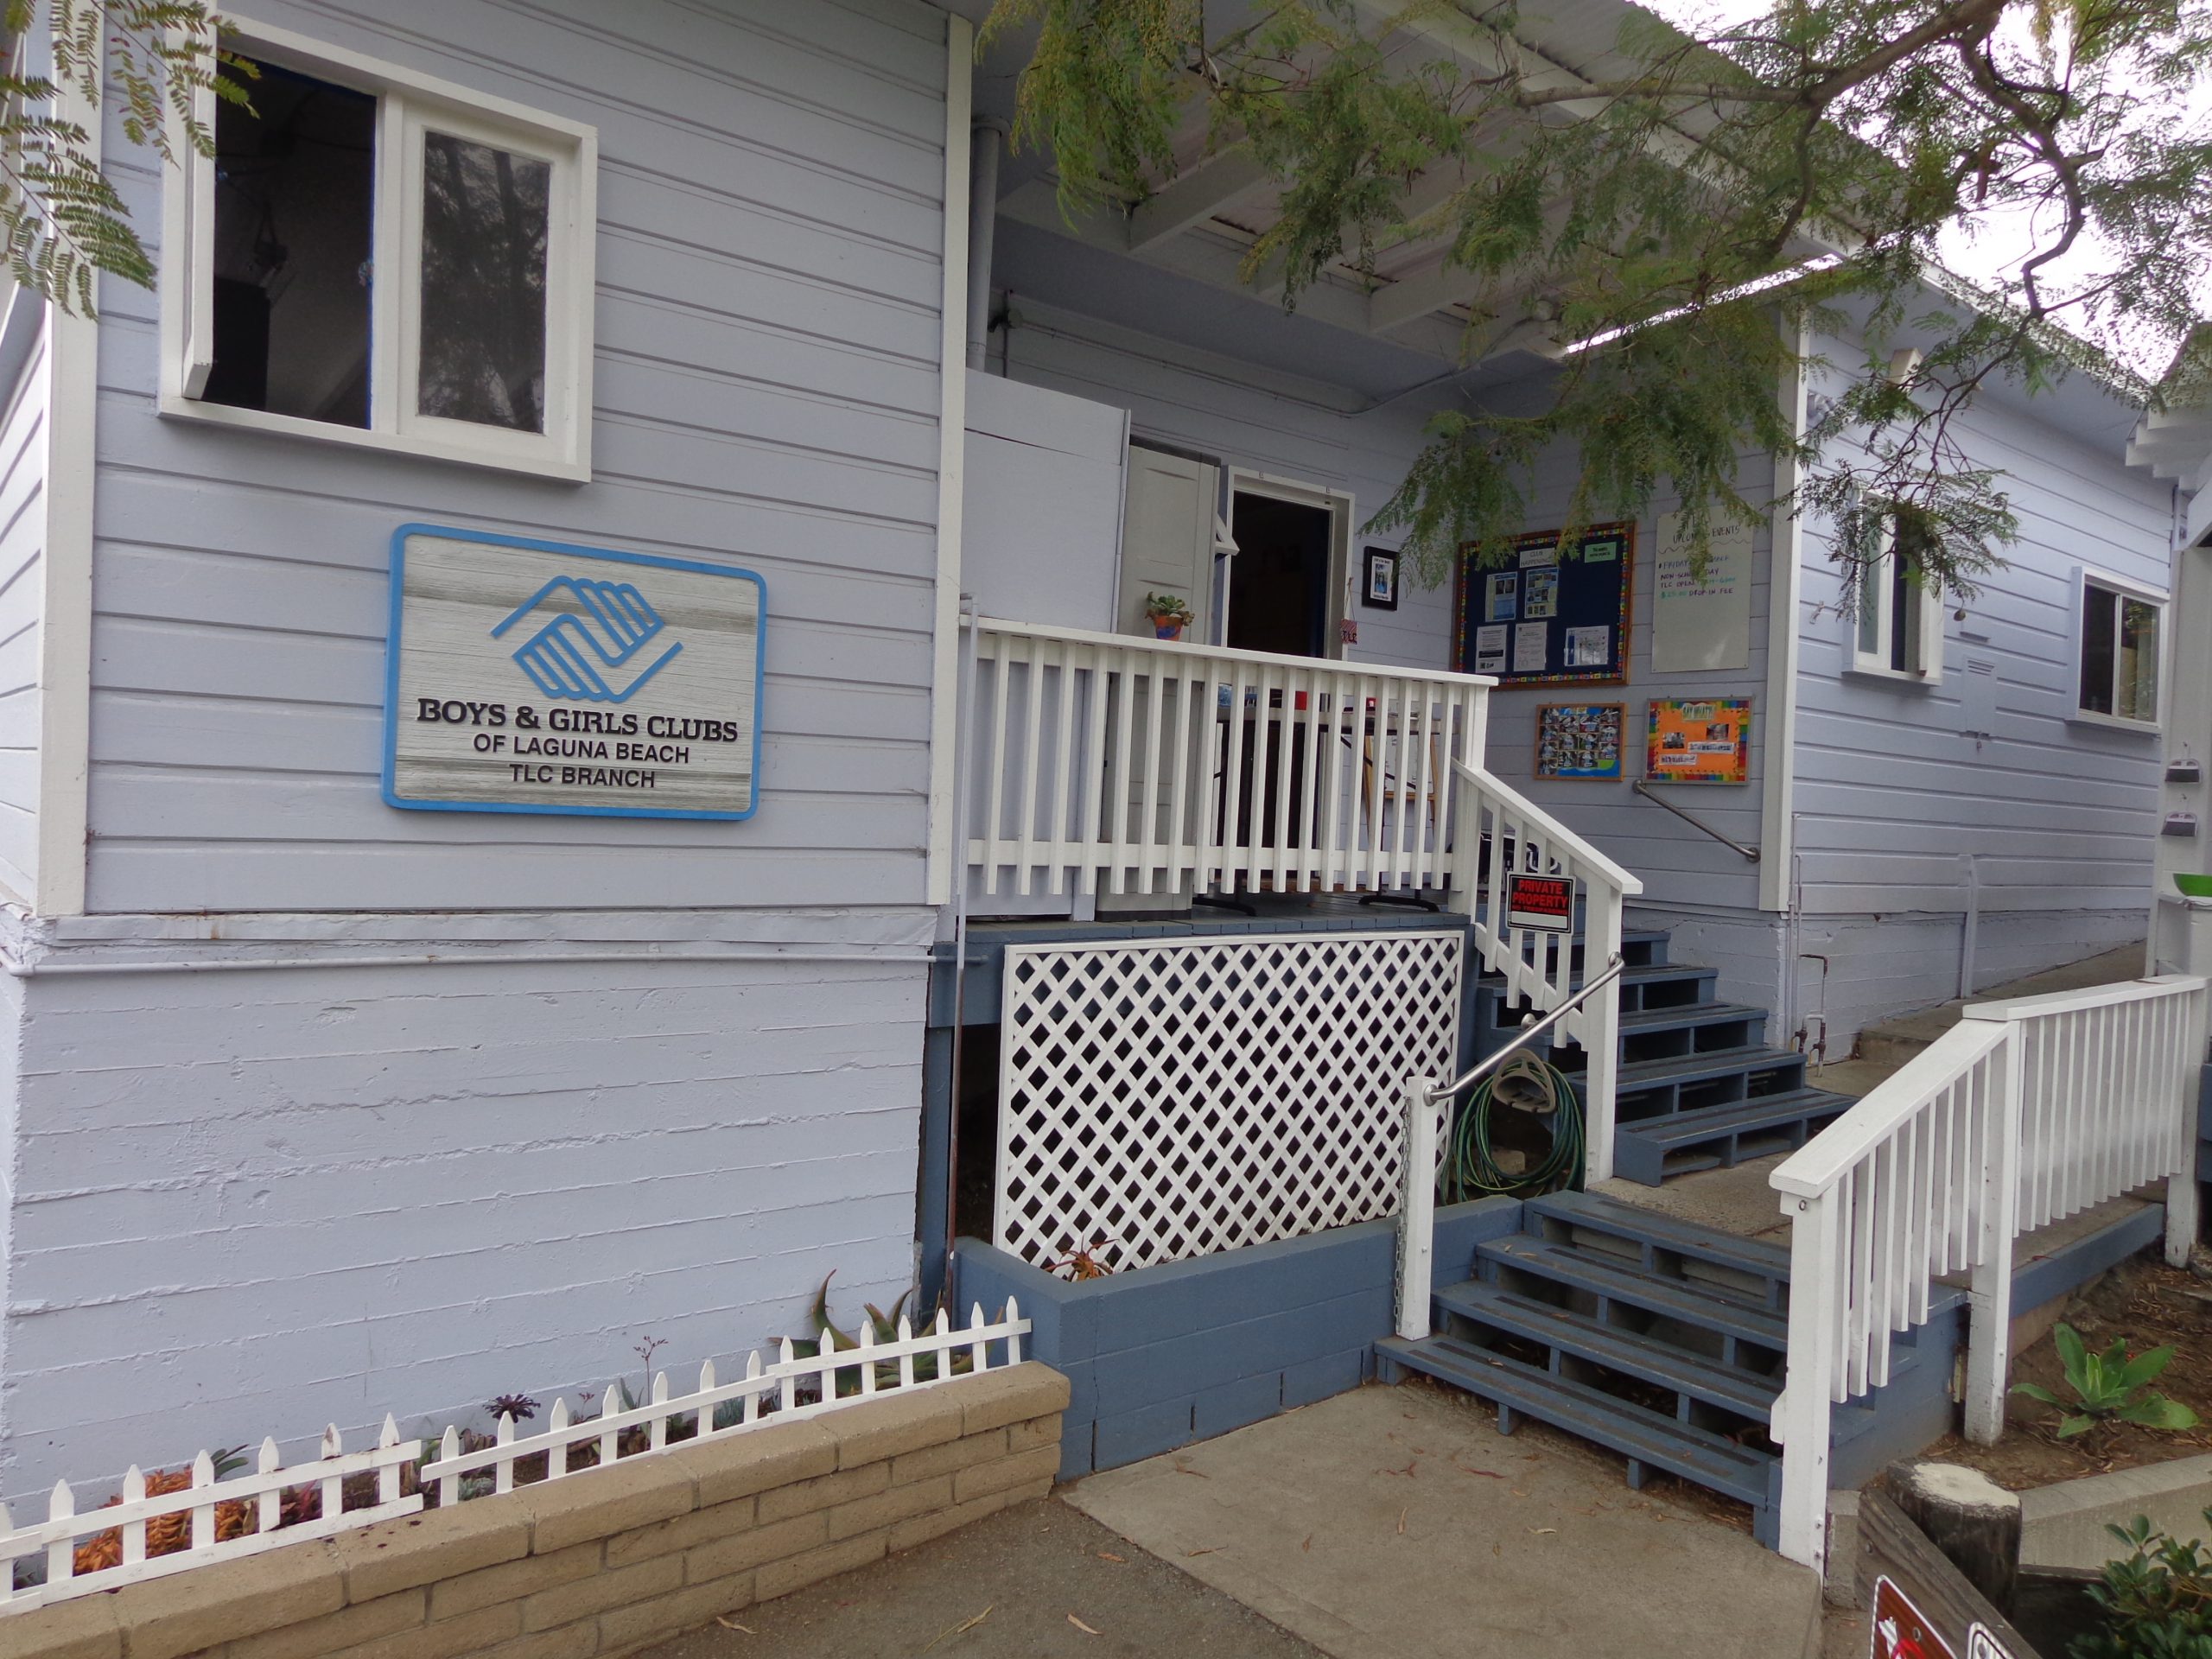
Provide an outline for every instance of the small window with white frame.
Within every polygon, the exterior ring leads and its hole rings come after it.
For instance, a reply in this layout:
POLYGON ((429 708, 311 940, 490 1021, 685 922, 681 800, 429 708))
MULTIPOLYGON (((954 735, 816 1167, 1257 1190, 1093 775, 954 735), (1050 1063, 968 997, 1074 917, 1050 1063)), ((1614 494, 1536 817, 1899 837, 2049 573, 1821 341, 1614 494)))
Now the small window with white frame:
POLYGON ((2162 633, 2167 596, 2163 591, 2083 567, 2075 575, 2077 690, 2076 719, 2145 730, 2156 729, 2158 721, 2162 633))
POLYGON ((1936 683, 1941 681, 1943 612, 1939 594, 1923 583, 1910 556, 1897 549, 1894 530, 1885 530, 1881 551, 1859 567, 1852 665, 1855 671, 1936 683))
POLYGON ((214 135, 215 155, 187 156, 168 182, 163 254, 163 413, 569 479, 588 478, 595 130, 234 17, 225 45, 254 67, 243 79, 251 108, 201 96, 201 118, 214 135))

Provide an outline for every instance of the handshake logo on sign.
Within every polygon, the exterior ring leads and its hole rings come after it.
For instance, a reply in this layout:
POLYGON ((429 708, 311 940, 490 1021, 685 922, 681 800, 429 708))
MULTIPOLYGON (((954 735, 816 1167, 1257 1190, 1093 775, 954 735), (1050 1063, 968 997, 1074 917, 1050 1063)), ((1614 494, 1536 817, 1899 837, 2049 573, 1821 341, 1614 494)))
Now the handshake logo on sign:
POLYGON ((683 648, 678 640, 639 667, 647 648, 667 627, 664 620, 635 585, 567 576, 553 578, 490 632, 496 639, 543 607, 553 612, 512 658, 544 695, 550 698, 620 703, 632 697, 683 648))

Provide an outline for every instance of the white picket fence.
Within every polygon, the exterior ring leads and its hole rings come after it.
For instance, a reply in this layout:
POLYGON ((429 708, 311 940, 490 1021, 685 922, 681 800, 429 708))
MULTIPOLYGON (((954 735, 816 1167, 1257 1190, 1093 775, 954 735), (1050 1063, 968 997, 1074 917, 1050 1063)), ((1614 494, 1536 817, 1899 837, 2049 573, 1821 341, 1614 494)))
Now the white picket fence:
POLYGON ((1832 1408, 1888 1381, 1892 1337, 1927 1320, 1933 1282, 1946 1273, 1971 1273, 1966 1430, 1970 1440, 1993 1441, 2004 1421, 2015 1238, 2153 1181, 2165 1181, 2167 1259, 2185 1262, 2198 1223, 2196 1158, 2200 1069, 2206 1059, 2208 981, 2171 976, 1967 1007, 1960 1023, 1778 1167, 1769 1178, 1793 1224, 1787 1379, 1771 1422, 1784 1454, 1778 1547, 1790 1560, 1823 1567, 1832 1408))
POLYGON ((970 865, 981 873, 983 892, 1173 892, 1179 889, 1372 890, 1449 886, 1452 870, 1451 766, 1481 753, 1489 678, 1470 675, 1337 662, 979 618, 968 772, 970 865))
MULTIPOLYGON (((1525 998, 1539 1014, 1552 1012, 1569 1001, 1574 984, 1573 934, 1513 926, 1508 899, 1509 879, 1515 872, 1565 877, 1576 886, 1583 903, 1582 959, 1593 976, 1621 950, 1625 899, 1643 891, 1639 880, 1479 765, 1457 763, 1459 833, 1471 849, 1479 840, 1489 852, 1478 893, 1455 896, 1453 907, 1475 915, 1473 932, 1483 969, 1501 974, 1505 981, 1503 1007, 1510 1010, 1525 998)), ((1581 1047, 1585 1055, 1587 1179, 1603 1180, 1612 1174, 1618 1046, 1618 984, 1616 980, 1567 1014, 1556 1027, 1562 1038, 1581 1047)), ((1464 861, 1462 880, 1472 886, 1478 874, 1471 855, 1464 861)))
POLYGON ((964 1355, 973 1374, 1020 1363, 1021 1338, 1032 1327, 1010 1297, 1001 1318, 988 1320, 979 1305, 958 1329, 941 1309, 933 1326, 918 1334, 901 1319, 893 1340, 879 1342, 865 1324, 855 1348, 837 1348, 831 1332, 823 1331, 817 1354, 800 1357, 786 1338, 772 1363, 749 1354, 744 1377, 721 1383, 711 1359, 702 1368, 697 1389, 671 1396, 665 1370, 653 1376, 647 1403, 626 1407, 619 1384, 604 1389, 600 1416, 572 1421, 565 1398, 555 1402, 545 1432, 518 1438, 513 1416, 502 1413, 492 1446, 464 1452, 457 1428, 446 1428, 437 1458, 423 1463, 423 1440, 403 1438, 389 1415, 373 1450, 346 1453, 335 1426, 325 1430, 318 1459, 284 1467, 274 1439, 264 1440, 254 1472, 217 1478, 213 1455, 204 1451, 194 1459, 188 1487, 149 1497, 147 1478, 134 1466, 124 1477, 118 1501, 82 1512, 67 1480, 54 1488, 46 1520, 17 1528, 0 1506, 0 1614, 16 1612, 421 1511, 425 1491, 435 1484, 441 1506, 515 1489, 518 1465, 543 1458, 545 1478, 582 1478, 618 1460, 626 1431, 643 1429, 646 1444, 626 1455, 637 1456, 834 1411, 894 1389, 925 1387, 950 1379, 964 1355), (76 1555, 86 1541, 119 1532, 114 1562, 79 1571, 76 1555), (315 1491, 318 1514, 284 1523, 283 1495, 315 1491), (374 1476, 373 1501, 347 1509, 345 1485, 362 1476, 374 1476), (17 1561, 43 1555, 45 1581, 16 1588, 17 1561), (571 1470, 570 1450, 580 1445, 595 1448, 597 1462, 571 1470), (402 1496, 403 1467, 417 1464, 416 1491, 402 1496), (490 1472, 489 1492, 471 1491, 467 1476, 490 1472), (671 1427, 688 1423, 692 1432, 671 1437, 671 1427), (719 1426, 723 1406, 736 1407, 719 1426))

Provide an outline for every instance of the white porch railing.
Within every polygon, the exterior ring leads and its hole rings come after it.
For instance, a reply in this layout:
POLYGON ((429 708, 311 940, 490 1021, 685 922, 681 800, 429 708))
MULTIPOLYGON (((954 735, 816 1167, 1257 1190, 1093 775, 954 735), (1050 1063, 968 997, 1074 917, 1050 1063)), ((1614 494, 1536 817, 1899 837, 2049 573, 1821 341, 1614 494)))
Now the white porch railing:
POLYGON ((2165 1180, 2167 1259, 2184 1262, 2196 1229, 2196 1147, 2198 1076, 2206 1052, 2207 980, 2177 975, 1968 1007, 1959 1024, 1775 1171, 1770 1179, 1793 1224, 1787 1378, 1771 1421, 1784 1453, 1778 1548, 1789 1559, 1823 1567, 1832 1408, 1888 1381, 1891 1337, 1926 1320, 1932 1282, 1945 1273, 1972 1272, 1966 1428, 1970 1440, 1993 1441, 2002 1427, 2007 1373, 2013 1248, 2016 1236, 2158 1179, 2165 1180))
MULTIPOLYGON (((1513 926, 1507 900, 1508 877, 1516 872, 1563 876, 1578 885, 1583 902, 1583 962, 1594 977, 1622 948, 1624 899, 1642 893, 1641 881, 1479 765, 1456 764, 1459 791, 1457 824, 1466 853, 1460 877, 1471 889, 1479 881, 1480 910, 1472 891, 1454 900, 1453 907, 1471 914, 1481 969, 1504 976, 1506 1008, 1526 998, 1538 1013, 1548 1013, 1568 1001, 1573 980, 1573 934, 1513 926), (1472 851, 1478 845, 1487 849, 1486 868, 1478 867, 1472 851)), ((1618 1063, 1619 996, 1617 981, 1565 1015, 1558 1030, 1586 1055, 1586 1135, 1588 1179, 1605 1179, 1612 1173, 1616 1084, 1618 1063)))
POLYGON ((1454 849, 1450 824, 1452 766, 1480 756, 1490 680, 1483 677, 1310 659, 979 618, 965 786, 970 791, 968 858, 987 892, 1173 893, 1179 889, 1374 890, 1451 886, 1465 848, 1454 849))

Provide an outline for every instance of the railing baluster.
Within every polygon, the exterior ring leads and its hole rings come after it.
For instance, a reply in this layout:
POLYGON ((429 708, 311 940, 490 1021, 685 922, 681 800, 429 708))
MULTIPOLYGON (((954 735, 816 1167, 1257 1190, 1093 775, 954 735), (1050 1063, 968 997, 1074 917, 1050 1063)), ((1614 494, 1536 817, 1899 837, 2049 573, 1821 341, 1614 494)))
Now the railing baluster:
POLYGON ((1002 794, 1005 765, 1006 728, 1008 718, 1010 660, 1014 643, 1007 635, 986 635, 991 646, 990 763, 985 784, 987 804, 983 819, 986 851, 983 890, 993 894, 999 891, 999 873, 1005 858, 1005 826, 1002 817, 1002 794))
POLYGON ((1024 677, 1024 730, 1020 776, 1018 864, 1015 892, 1026 896, 1032 892, 1037 852, 1036 811, 1041 760, 1039 749, 1043 706, 1046 641, 1032 641, 1024 677))

